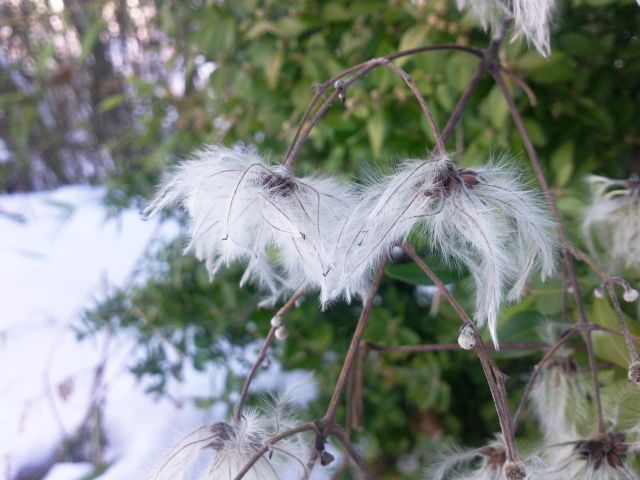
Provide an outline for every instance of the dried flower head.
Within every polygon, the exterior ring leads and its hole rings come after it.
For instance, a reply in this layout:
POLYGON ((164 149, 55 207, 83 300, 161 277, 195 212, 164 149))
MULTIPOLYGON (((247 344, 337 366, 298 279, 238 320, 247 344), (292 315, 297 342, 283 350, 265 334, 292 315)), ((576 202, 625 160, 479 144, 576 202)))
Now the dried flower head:
POLYGON ((515 37, 523 36, 544 56, 548 56, 550 52, 549 32, 552 12, 554 7, 554 0, 457 0, 457 5, 460 10, 469 9, 480 22, 485 30, 489 28, 495 31, 503 21, 510 19, 514 21, 515 37))
POLYGON ((640 270, 640 179, 633 177, 628 180, 615 180, 600 176, 591 175, 587 179, 592 191, 592 201, 585 213, 582 225, 582 229, 590 252, 595 256, 599 256, 614 272, 623 268, 631 268, 640 270))
POLYGON ((640 444, 628 442, 626 433, 621 432, 611 432, 592 438, 575 441, 570 455, 556 465, 552 465, 541 478, 548 480, 558 480, 570 478, 580 478, 596 480, 638 480, 638 475, 628 461, 628 455, 640 449, 640 444))
POLYGON ((221 268, 239 261, 247 265, 241 284, 253 280, 270 293, 274 302, 280 294, 296 289, 303 284, 320 289, 324 298, 334 287, 331 283, 337 276, 333 269, 334 230, 352 202, 352 195, 347 187, 334 179, 314 177, 296 178, 285 167, 269 165, 258 155, 217 146, 210 146, 194 154, 193 158, 180 164, 166 177, 155 198, 146 210, 147 215, 177 204, 185 209, 191 220, 191 241, 187 250, 193 249, 198 258, 205 261, 211 277, 221 268))
POLYGON ((533 473, 538 471, 537 459, 533 457, 525 462, 515 462, 507 461, 506 452, 503 440, 499 437, 486 446, 477 449, 463 450, 457 447, 453 447, 439 454, 439 460, 427 470, 425 479, 432 480, 510 480, 514 479, 523 480, 530 478, 538 478, 533 473))
MULTIPOLYGON (((294 408, 294 393, 301 385, 295 385, 283 390, 280 394, 263 403, 260 409, 246 410, 239 420, 230 423, 221 422, 199 428, 184 438, 148 480, 170 480, 199 478, 205 480, 232 480, 249 461, 252 457, 263 449, 275 435, 299 425, 293 414, 294 408)), ((283 480, 289 477, 292 471, 297 471, 297 478, 306 471, 305 461, 310 452, 298 435, 283 440, 271 446, 269 452, 258 460, 243 478, 251 480, 283 480)))
POLYGON ((343 289, 346 293, 365 290, 371 274, 382 259, 388 258, 393 246, 406 241, 411 232, 421 233, 430 239, 433 249, 448 259, 466 266, 474 279, 476 288, 476 305, 475 320, 481 325, 488 322, 493 339, 497 344, 496 319, 503 299, 515 300, 520 297, 531 271, 538 267, 544 277, 553 274, 555 262, 555 243, 549 218, 538 195, 524 187, 519 174, 504 163, 469 169, 458 169, 448 156, 440 155, 426 160, 410 160, 403 163, 394 174, 382 179, 364 191, 360 201, 353 209, 340 233, 341 255, 337 261, 344 269, 343 289))
MULTIPOLYGON (((562 349, 542 366, 531 392, 531 403, 540 428, 547 444, 559 444, 571 441, 578 437, 578 424, 587 418, 588 406, 587 393, 587 387, 570 352, 562 349)), ((562 455, 562 451, 558 448, 546 453, 557 455, 562 455)))

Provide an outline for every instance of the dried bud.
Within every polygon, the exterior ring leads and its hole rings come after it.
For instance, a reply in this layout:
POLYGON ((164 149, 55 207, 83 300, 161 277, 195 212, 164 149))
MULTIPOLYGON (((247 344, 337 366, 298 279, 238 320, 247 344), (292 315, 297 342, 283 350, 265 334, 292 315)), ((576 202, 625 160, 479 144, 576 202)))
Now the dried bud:
POLYGON ((503 468, 503 478, 506 480, 524 480, 527 476, 526 468, 522 462, 505 461, 503 468))
POLYGON ((639 299, 640 294, 639 293, 636 289, 629 287, 625 287, 623 295, 623 299, 627 302, 632 303, 630 302, 634 302, 639 299))
POLYGON ((277 315, 273 317, 270 322, 272 327, 277 328, 282 326, 283 324, 283 318, 281 315, 277 315))
POLYGON ((470 350, 474 348, 476 344, 476 340, 475 335, 473 328, 469 325, 465 325, 461 328, 458 339, 458 343, 461 348, 466 350, 470 350))
POLYGON ((605 298, 605 292, 604 287, 602 284, 601 286, 595 289, 594 288, 593 294, 595 298, 601 299, 605 298))
POLYGON ((285 340, 288 336, 288 332, 285 326, 278 326, 275 332, 275 337, 279 340, 285 340))
POLYGON ((634 383, 638 386, 640 386, 640 362, 638 361, 637 361, 632 363, 629 367, 628 372, 628 377, 630 381, 634 383))
POLYGON ((323 450, 320 454, 320 462, 322 466, 326 466, 330 464, 334 461, 335 457, 330 453, 325 450, 323 450))

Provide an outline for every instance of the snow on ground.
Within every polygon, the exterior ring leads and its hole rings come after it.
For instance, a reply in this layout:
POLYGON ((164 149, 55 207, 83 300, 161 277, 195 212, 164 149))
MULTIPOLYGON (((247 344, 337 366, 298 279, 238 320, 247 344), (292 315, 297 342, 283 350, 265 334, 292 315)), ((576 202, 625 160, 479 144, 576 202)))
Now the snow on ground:
MULTIPOLYGON (((95 369, 104 355, 108 356, 105 378, 106 403, 104 422, 110 442, 107 453, 115 462, 100 479, 141 479, 162 452, 158 445, 168 445, 211 415, 188 405, 179 408, 168 400, 157 401, 146 395, 127 370, 127 361, 134 345, 131 339, 121 335, 109 339, 104 335, 78 343, 70 327, 80 311, 111 288, 123 285, 152 237, 171 238, 178 232, 175 225, 142 221, 137 211, 126 211, 116 219, 107 220, 101 202, 104 190, 87 187, 70 187, 51 192, 0 197, 0 210, 22 215, 26 221, 22 223, 0 215, 0 383, 0 478, 10 480, 24 467, 45 461, 52 456, 64 434, 74 432, 85 416, 90 400, 95 369)), ((174 386, 176 398, 186 388, 190 394, 210 395, 223 382, 225 371, 211 371, 204 374, 188 373, 189 383, 174 386), (212 382, 211 377, 219 377, 220 381, 212 382)), ((58 465, 49 472, 48 480, 70 480, 80 478, 86 473, 86 465, 58 465)), ((216 416, 224 415, 224 411, 213 411, 216 416)))
MULTIPOLYGON (((138 260, 153 241, 174 238, 178 231, 176 224, 142 221, 137 211, 126 211, 116 219, 107 219, 101 202, 105 191, 94 187, 67 187, 51 192, 0 196, 0 260, 0 441, 0 480, 13 480, 25 467, 48 463, 65 434, 73 433, 85 418, 91 399, 96 368, 106 357, 104 379, 105 405, 103 422, 108 439, 105 457, 114 463, 98 478, 102 480, 142 479, 183 436, 202 424, 220 420, 228 413, 222 404, 205 411, 186 403, 150 398, 128 371, 127 366, 135 347, 133 340, 123 333, 109 337, 104 334, 78 342, 71 328, 82 310, 113 288, 125 285, 138 260), (7 212, 25 217, 22 223, 10 218, 7 212)), ((221 391, 227 373, 217 367, 205 372, 185 371, 185 382, 171 386, 172 398, 214 396, 221 391)), ((58 463, 47 473, 46 480, 79 480, 92 470, 88 463, 58 463)), ((254 391, 273 389, 275 378, 286 378, 276 362, 255 380, 254 391)), ((326 471, 314 471, 313 479, 326 478, 326 471)))

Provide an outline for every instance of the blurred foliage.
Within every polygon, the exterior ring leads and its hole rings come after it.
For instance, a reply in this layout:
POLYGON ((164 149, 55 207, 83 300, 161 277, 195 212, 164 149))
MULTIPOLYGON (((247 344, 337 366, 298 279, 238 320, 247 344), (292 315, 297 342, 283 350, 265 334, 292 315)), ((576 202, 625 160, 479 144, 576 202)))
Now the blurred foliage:
MULTIPOLYGON (((489 41, 470 16, 458 13, 453 1, 222 1, 78 0, 39 2, 0 0, 0 190, 32 190, 79 182, 108 182, 108 204, 115 209, 144 203, 151 195, 162 171, 192 150, 207 142, 254 146, 279 162, 317 85, 351 65, 402 49, 428 44, 452 43, 482 47, 489 41)), ((500 59, 512 74, 508 77, 572 237, 581 245, 577 225, 588 194, 582 179, 590 171, 619 178, 640 172, 640 14, 633 0, 575 0, 558 2, 551 57, 545 60, 519 40, 504 43, 500 59), (534 95, 530 96, 520 88, 524 81, 534 95)), ((271 312, 256 309, 257 292, 236 287, 240 274, 234 268, 210 283, 201 264, 179 254, 185 239, 179 239, 148 262, 153 267, 147 281, 117 293, 85 315, 80 334, 102 328, 127 329, 138 334, 140 351, 133 367, 153 392, 162 393, 169 378, 179 378, 186 361, 198 368, 237 361, 241 346, 265 336, 271 312)), ((435 446, 447 438, 480 446, 498 427, 482 372, 472 353, 386 354, 371 352, 366 359, 363 444, 376 478, 415 478, 415 469, 431 460, 435 446), (404 475, 398 465, 412 464, 407 458, 417 461, 404 475)), ((387 69, 379 69, 349 88, 345 105, 335 104, 314 130, 301 155, 297 169, 351 176, 406 156, 423 156, 434 144, 418 106, 403 82, 387 69)), ((420 272, 404 261, 389 268, 365 339, 390 345, 456 341, 459 321, 449 306, 417 291, 416 284, 426 284, 420 272)), ((311 407, 310 415, 320 416, 337 375, 360 307, 340 304, 323 313, 314 298, 308 298, 287 317, 291 337, 274 351, 286 369, 305 368, 315 372, 322 395, 311 407)), ((478 164, 492 157, 511 153, 528 173, 528 160, 497 87, 487 78, 483 79, 450 143, 464 165, 478 164)), ((402 59, 443 126, 477 65, 477 59, 464 53, 438 52, 402 59)), ((558 280, 534 285, 523 302, 505 309, 500 320, 502 341, 537 341, 546 319, 562 322, 563 292, 558 280)), ((532 365, 542 357, 540 351, 499 352, 498 363, 510 378, 508 386, 514 406, 532 365)), ((599 281, 582 266, 578 269, 588 311, 605 326, 613 320, 609 307, 589 294, 599 281)), ((440 270, 466 308, 472 306, 472 288, 464 273, 440 270)), ((595 342, 601 361, 623 366, 619 341, 608 336, 595 342)), ((638 329, 636 310, 624 304, 630 322, 638 329)), ((607 377, 610 385, 623 380, 622 368, 607 377)), ((523 430, 531 439, 537 435, 534 424, 525 423, 523 430)), ((228 391, 237 390, 242 378, 230 378, 228 391)), ((629 272, 631 281, 638 281, 638 272, 629 272)), ((567 316, 575 316, 572 303, 567 316)))

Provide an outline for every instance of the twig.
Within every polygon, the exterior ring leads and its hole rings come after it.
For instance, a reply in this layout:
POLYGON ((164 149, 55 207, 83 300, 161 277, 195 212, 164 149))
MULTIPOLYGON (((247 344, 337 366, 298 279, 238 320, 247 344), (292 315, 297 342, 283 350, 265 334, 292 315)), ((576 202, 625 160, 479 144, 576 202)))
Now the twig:
MULTIPOLYGON (((414 345, 398 345, 396 346, 367 343, 367 348, 372 351, 383 353, 417 353, 430 352, 451 351, 464 350, 456 343, 420 344, 414 345)), ((511 350, 536 350, 550 348, 549 344, 545 342, 506 342, 500 344, 500 351, 511 350)), ((486 345, 490 349, 495 349, 494 345, 486 345)))
MULTIPOLYGON (((322 98, 326 90, 336 84, 336 82, 353 73, 358 73, 363 69, 370 66, 371 61, 367 61, 348 68, 338 73, 322 84, 316 85, 316 91, 302 117, 299 123, 293 138, 285 155, 283 163, 289 167, 291 163, 292 152, 298 142, 304 126, 311 114, 319 99, 322 98)), ((418 47, 393 53, 377 60, 381 61, 380 66, 385 60, 390 61, 407 56, 411 56, 416 54, 439 51, 457 51, 467 53, 482 58, 483 54, 481 50, 460 45, 450 44, 445 44, 441 45, 433 45, 418 47)))
POLYGON ((610 298, 614 308, 619 325, 620 324, 627 348, 629 352, 632 362, 636 362, 640 361, 640 357, 636 348, 633 337, 624 318, 624 315, 614 288, 614 279, 609 275, 588 255, 570 243, 567 248, 577 259, 581 260, 589 266, 602 280, 606 286, 608 294, 610 298))
POLYGON ((504 383, 505 377, 495 363, 481 337, 474 322, 470 318, 441 280, 416 252, 412 246, 405 244, 403 247, 405 251, 419 267, 433 282, 438 288, 441 294, 445 296, 464 323, 472 328, 476 339, 476 345, 475 349, 482 366, 495 406, 505 443, 506 456, 508 461, 517 461, 517 454, 504 383))
POLYGON ((436 144, 436 149, 439 154, 444 154, 446 150, 440 131, 436 124, 431 111, 429 107, 410 74, 409 74, 400 67, 390 62, 383 64, 388 68, 397 73, 406 83, 414 95, 420 106, 427 122, 434 135, 436 144))
POLYGON ((536 364, 526 386, 513 419, 512 427, 515 434, 522 418, 527 401, 530 395, 536 380, 540 373, 543 367, 561 347, 577 333, 577 329, 573 328, 565 333, 546 353, 542 359, 536 364))
MULTIPOLYGON (((249 389, 257 371, 264 360, 269 346, 273 338, 278 327, 272 325, 253 364, 248 374, 242 389, 236 406, 234 418, 237 423, 240 420, 242 413, 248 394, 249 389)), ((278 311, 275 316, 283 317, 292 309, 296 302, 305 292, 305 287, 303 284, 278 311)))
POLYGON ((268 452, 271 447, 282 440, 294 435, 314 430, 317 427, 312 423, 308 423, 303 425, 287 430, 269 439, 249 460, 233 479, 236 480, 241 480, 251 469, 255 464, 264 454, 268 452))
POLYGON ((335 437, 342 445, 358 470, 361 475, 365 480, 369 480, 371 478, 366 469, 366 467, 361 457, 353 447, 347 436, 339 426, 333 426, 330 431, 331 435, 335 437))
POLYGON ((470 98, 477 89, 481 80, 490 67, 495 64, 495 58, 505 35, 507 25, 505 24, 501 33, 497 37, 493 39, 489 45, 480 57, 481 61, 461 97, 455 107, 442 133, 443 140, 445 144, 453 132, 456 125, 458 124, 470 98))
POLYGON ((383 276, 385 265, 383 261, 374 275, 369 293, 362 310, 345 359, 332 396, 328 406, 323 420, 329 425, 334 423, 336 411, 352 365, 356 357, 357 351, 370 315, 377 292, 383 276))
POLYGON ((581 332, 585 342, 592 380, 594 402, 596 406, 598 433, 602 434, 605 430, 602 409, 602 405, 595 358, 589 324, 582 300, 580 288, 568 247, 570 244, 552 193, 543 171, 542 166, 534 146, 524 124, 522 117, 506 84, 502 74, 498 68, 492 67, 490 71, 502 93, 529 157, 539 183, 544 194, 556 224, 562 245, 562 255, 564 262, 567 280, 572 289, 578 313, 581 332))

